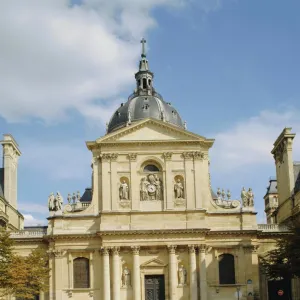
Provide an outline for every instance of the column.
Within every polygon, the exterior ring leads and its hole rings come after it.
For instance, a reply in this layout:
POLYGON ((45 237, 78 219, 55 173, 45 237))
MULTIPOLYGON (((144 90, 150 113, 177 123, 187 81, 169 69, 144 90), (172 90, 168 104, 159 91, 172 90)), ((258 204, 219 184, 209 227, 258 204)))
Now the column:
POLYGON ((197 294, 197 279, 196 260, 195 247, 194 245, 190 245, 188 246, 189 252, 189 274, 190 294, 190 300, 196 300, 198 299, 197 294))
POLYGON ((39 294, 39 299, 41 300, 45 300, 44 294, 45 296, 45 294, 42 290, 39 294))
POLYGON ((120 259, 119 254, 120 248, 118 247, 114 247, 113 250, 113 300, 120 300, 120 259))
POLYGON ((140 300, 141 295, 140 278, 140 262, 139 253, 140 247, 136 246, 132 246, 134 247, 131 247, 133 252, 133 283, 132 281, 133 289, 133 300, 140 300))
POLYGON ((63 297, 63 272, 64 268, 63 267, 63 258, 66 252, 62 250, 54 250, 55 260, 55 273, 54 271, 55 276, 54 281, 55 279, 55 289, 54 291, 55 295, 54 299, 57 300, 61 300, 63 297))
POLYGON ((111 299, 110 294, 110 274, 109 255, 109 249, 108 247, 104 247, 102 248, 103 266, 103 287, 102 285, 103 291, 103 300, 109 300, 111 299))
POLYGON ((99 180, 99 157, 93 157, 92 161, 93 175, 92 180, 93 196, 94 213, 98 213, 100 209, 101 210, 102 210, 102 206, 100 206, 99 191, 101 184, 99 180))
POLYGON ((93 289, 94 287, 94 270, 93 251, 89 253, 90 269, 90 288, 93 289))
POLYGON ((132 202, 132 210, 138 211, 140 208, 140 199, 139 184, 139 180, 136 173, 137 167, 137 154, 135 153, 131 153, 128 155, 130 167, 130 192, 129 190, 131 200, 132 202))
POLYGON ((69 251, 68 256, 68 281, 69 289, 72 289, 73 287, 73 283, 72 285, 73 280, 71 279, 73 279, 73 275, 72 268, 73 270, 72 266, 73 267, 72 259, 72 255, 69 251))
POLYGON ((185 152, 181 155, 184 157, 185 177, 185 184, 186 204, 187 209, 195 209, 195 192, 194 173, 193 156, 193 152, 185 152))
POLYGON ((260 294, 259 293, 259 264, 257 251, 258 247, 257 245, 253 245, 251 248, 252 264, 252 278, 251 278, 253 283, 253 287, 254 293, 260 294))
POLYGON ((206 268, 206 245, 204 244, 200 244, 198 248, 199 250, 199 258, 200 276, 200 300, 207 300, 207 287, 206 268))
POLYGON ((176 251, 176 246, 174 245, 170 245, 169 247, 168 245, 169 255, 169 290, 170 300, 176 300, 177 281, 177 275, 176 271, 177 267, 176 256, 175 249, 176 251))
POLYGON ((110 166, 111 168, 110 162, 111 158, 111 154, 105 154, 105 153, 101 155, 101 162, 102 160, 101 167, 101 180, 102 178, 101 188, 102 198, 101 196, 102 204, 102 210, 105 211, 111 211, 111 185, 110 170, 111 172, 110 166))
POLYGON ((174 187, 172 169, 172 163, 171 165, 172 154, 171 152, 162 153, 165 160, 165 183, 164 187, 165 191, 164 196, 165 194, 165 204, 164 208, 169 209, 174 209, 173 196, 174 190, 173 192, 174 187))

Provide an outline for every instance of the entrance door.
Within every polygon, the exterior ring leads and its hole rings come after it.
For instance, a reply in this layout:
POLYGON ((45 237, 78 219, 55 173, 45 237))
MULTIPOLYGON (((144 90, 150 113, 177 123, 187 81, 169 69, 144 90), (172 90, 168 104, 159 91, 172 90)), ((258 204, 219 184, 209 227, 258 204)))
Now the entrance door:
POLYGON ((165 288, 164 275, 146 275, 145 278, 145 300, 165 300, 165 288))

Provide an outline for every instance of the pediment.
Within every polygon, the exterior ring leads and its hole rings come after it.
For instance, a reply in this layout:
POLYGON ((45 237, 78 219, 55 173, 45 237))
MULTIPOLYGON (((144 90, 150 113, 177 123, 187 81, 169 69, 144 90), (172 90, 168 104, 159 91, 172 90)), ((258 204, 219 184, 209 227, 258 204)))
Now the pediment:
POLYGON ((153 258, 155 259, 152 259, 146 262, 141 265, 141 268, 146 268, 161 267, 165 267, 168 265, 164 263, 164 262, 157 258, 153 258))
POLYGON ((118 141, 122 142, 131 141, 177 141, 205 141, 205 138, 176 126, 165 122, 152 119, 147 119, 132 124, 115 132, 113 132, 97 140, 97 143, 114 142, 118 141))

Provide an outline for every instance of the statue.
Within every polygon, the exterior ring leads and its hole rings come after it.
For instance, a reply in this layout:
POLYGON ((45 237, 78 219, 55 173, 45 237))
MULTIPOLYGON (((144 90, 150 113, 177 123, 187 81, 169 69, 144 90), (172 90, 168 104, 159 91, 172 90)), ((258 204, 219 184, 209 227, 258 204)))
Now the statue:
POLYGON ((243 188, 241 192, 241 196, 242 202, 244 207, 248 206, 248 198, 247 193, 244 187, 243 188))
POLYGON ((222 189, 218 188, 217 193, 217 198, 213 200, 215 200, 215 204, 220 207, 224 209, 234 209, 239 207, 240 205, 240 201, 236 200, 231 200, 231 193, 229 189, 227 189, 227 194, 223 188, 221 192, 221 190, 222 189), (226 201, 226 197, 227 195, 227 199, 226 201))
POLYGON ((250 187, 247 193, 248 201, 248 205, 249 207, 253 207, 254 205, 254 195, 251 188, 250 187))
POLYGON ((178 268, 178 273, 179 285, 185 285, 187 281, 187 272, 183 265, 180 265, 179 270, 178 268))
POLYGON ((184 194, 183 192, 184 188, 182 182, 181 184, 181 180, 178 178, 174 185, 175 198, 184 198, 184 194))
POLYGON ((141 196, 141 200, 148 200, 148 194, 147 187, 149 183, 147 181, 145 177, 144 176, 141 180, 140 189, 141 196))
POLYGON ((62 210, 63 200, 63 199, 59 192, 58 191, 54 199, 54 209, 55 211, 59 211, 62 210))
POLYGON ((125 180, 123 180, 120 186, 119 190, 119 194, 120 200, 128 200, 129 198, 129 190, 128 185, 125 180))
POLYGON ((125 287, 130 287, 131 283, 130 276, 130 271, 127 266, 125 266, 122 273, 122 286, 125 287))
POLYGON ((54 211, 54 201, 55 199, 54 194, 52 191, 48 198, 48 207, 49 211, 54 211))

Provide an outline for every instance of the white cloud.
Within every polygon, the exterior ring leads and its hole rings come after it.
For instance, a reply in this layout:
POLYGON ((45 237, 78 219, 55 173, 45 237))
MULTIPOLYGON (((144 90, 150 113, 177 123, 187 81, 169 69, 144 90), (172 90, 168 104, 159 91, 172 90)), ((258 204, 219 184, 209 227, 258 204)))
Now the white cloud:
POLYGON ((48 214, 48 210, 47 206, 34 203, 21 202, 21 200, 18 204, 18 209, 24 213, 24 212, 26 213, 30 212, 31 213, 36 213, 44 215, 46 215, 48 214))
MULTIPOLYGON (((292 132, 299 133, 300 131, 300 118, 299 120, 300 111, 292 108, 288 108, 281 111, 261 111, 258 115, 244 121, 238 122, 231 128, 219 133, 214 136, 216 140, 215 144, 211 152, 211 158, 212 168, 221 172, 231 172, 239 168, 243 168, 249 166, 261 165, 273 163, 273 159, 270 153, 274 142, 281 132, 284 127, 293 127, 292 132)), ((294 143, 294 159, 300 159, 300 138, 296 136, 294 143)))
POLYGON ((152 9, 160 7, 165 8, 181 8, 190 3, 200 4, 199 9, 203 12, 207 12, 217 9, 221 6, 221 0, 153 0, 149 1, 139 0, 88 0, 76 1, 77 5, 72 5, 72 0, 2 0, 0 6, 0 38, 1 42, 0 55, 0 100, 1 108, 0 115, 10 122, 18 122, 35 118, 41 119, 46 122, 60 121, 65 118, 70 110, 76 110, 88 119, 107 121, 115 104, 112 100, 118 98, 121 92, 134 84, 133 75, 135 71, 140 50, 139 39, 151 29, 156 26, 156 22, 151 13, 152 9))
POLYGON ((45 225, 47 224, 47 220, 36 219, 35 217, 30 214, 23 214, 24 218, 24 226, 30 226, 45 225))

